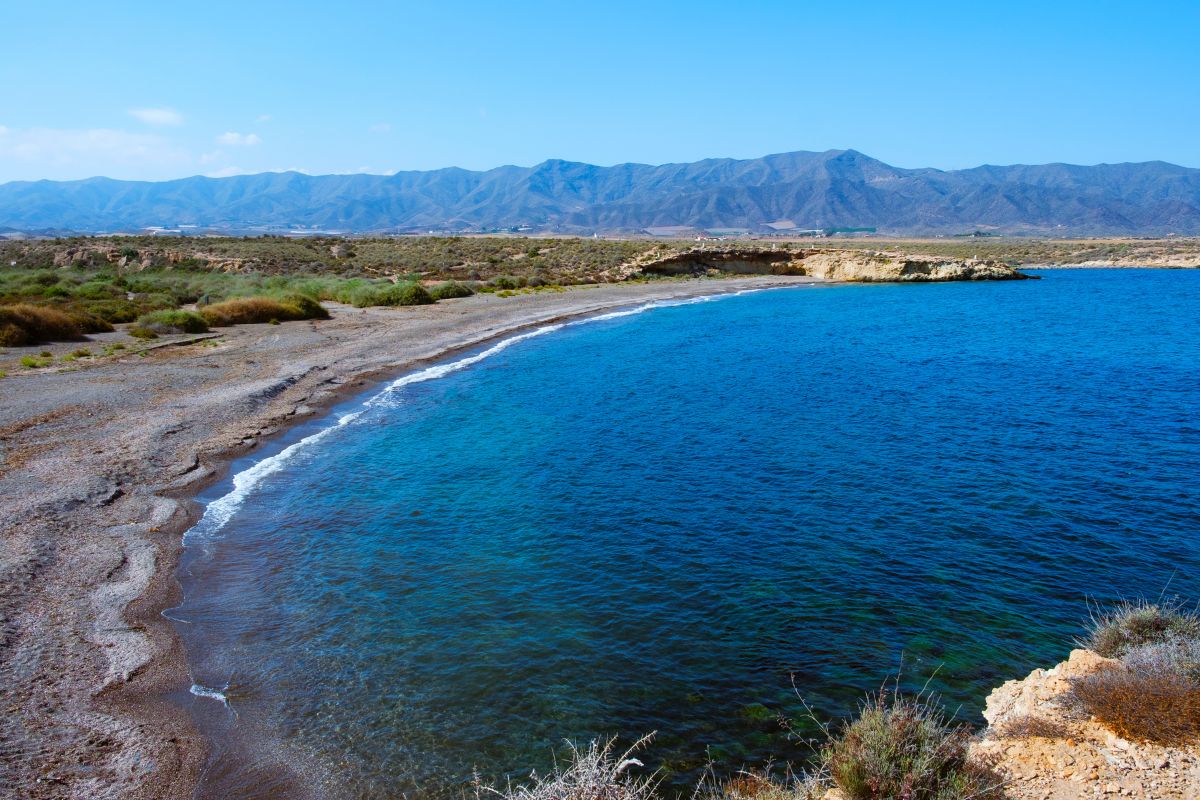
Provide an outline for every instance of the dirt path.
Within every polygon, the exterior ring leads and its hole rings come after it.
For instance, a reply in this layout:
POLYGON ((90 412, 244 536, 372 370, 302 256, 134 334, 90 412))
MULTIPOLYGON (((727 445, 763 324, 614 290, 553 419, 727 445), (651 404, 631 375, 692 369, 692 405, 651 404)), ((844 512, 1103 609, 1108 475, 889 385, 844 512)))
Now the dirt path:
MULTIPOLYGON (((40 798, 189 798, 205 758, 205 744, 169 693, 186 691, 189 682, 180 644, 160 611, 174 602, 178 587, 173 576, 183 530, 195 519, 196 506, 188 498, 219 477, 226 464, 272 434, 381 378, 525 326, 644 301, 813 282, 804 278, 757 278, 593 287, 501 298, 484 294, 424 307, 389 309, 334 308, 332 320, 223 328, 219 337, 179 337, 162 347, 74 361, 56 369, 28 370, 15 366, 21 356, 47 349, 60 358, 80 345, 12 349, 0 357, 0 437, 0 790, 0 796, 40 798)), ((134 342, 123 334, 107 334, 100 340, 134 342)))

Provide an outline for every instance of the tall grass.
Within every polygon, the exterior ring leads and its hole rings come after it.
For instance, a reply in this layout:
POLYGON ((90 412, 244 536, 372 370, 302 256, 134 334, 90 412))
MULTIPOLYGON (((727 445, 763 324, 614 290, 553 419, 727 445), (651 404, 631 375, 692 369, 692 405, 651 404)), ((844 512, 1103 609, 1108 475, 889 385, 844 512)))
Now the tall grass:
POLYGON ((57 309, 25 304, 0 306, 0 346, 22 346, 47 341, 69 341, 81 339, 84 327, 77 318, 57 309))
POLYGON ((202 307, 200 313, 206 323, 214 328, 240 324, 265 323, 275 321, 314 319, 325 319, 329 317, 328 311, 309 295, 296 294, 282 298, 268 297, 264 296, 235 298, 202 307))
POLYGON ((136 321, 139 327, 146 328, 158 333, 202 333, 210 330, 204 316, 198 313, 179 309, 180 310, 162 310, 143 315, 136 321))
POLYGON ((585 749, 573 744, 566 764, 555 764, 552 772, 546 775, 532 773, 528 783, 516 786, 510 785, 502 789, 475 784, 475 798, 499 797, 505 800, 653 800, 658 781, 655 775, 636 777, 632 771, 645 765, 633 755, 651 739, 648 735, 623 752, 616 751, 615 738, 602 742, 593 740, 585 749))

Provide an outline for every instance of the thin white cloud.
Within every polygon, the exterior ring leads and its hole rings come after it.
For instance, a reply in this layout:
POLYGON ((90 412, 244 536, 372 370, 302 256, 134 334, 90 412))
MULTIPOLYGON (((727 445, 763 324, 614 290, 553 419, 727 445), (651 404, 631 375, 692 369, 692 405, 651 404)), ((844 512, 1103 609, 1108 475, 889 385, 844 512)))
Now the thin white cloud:
POLYGON ((371 133, 380 134, 392 132, 392 125, 389 123, 376 123, 369 126, 368 131, 371 133))
POLYGON ((270 114, 260 114, 256 120, 260 124, 269 122, 272 118, 270 114))
POLYGON ((194 161, 189 152, 165 137, 150 133, 136 133, 115 129, 98 128, 90 129, 6 128, 0 134, 0 179, 76 178, 96 175, 123 176, 145 178, 154 175, 168 176, 190 168, 194 161))
POLYGON ((224 133, 215 138, 218 144, 230 146, 254 146, 260 144, 262 141, 258 135, 253 133, 245 134, 230 131, 224 133))
POLYGON ((183 122, 183 115, 173 109, 165 108, 142 108, 129 110, 129 115, 148 125, 157 126, 180 126, 183 122))
POLYGON ((215 178, 219 178, 250 174, 249 172, 238 166, 228 166, 217 170, 206 173, 207 177, 215 178))

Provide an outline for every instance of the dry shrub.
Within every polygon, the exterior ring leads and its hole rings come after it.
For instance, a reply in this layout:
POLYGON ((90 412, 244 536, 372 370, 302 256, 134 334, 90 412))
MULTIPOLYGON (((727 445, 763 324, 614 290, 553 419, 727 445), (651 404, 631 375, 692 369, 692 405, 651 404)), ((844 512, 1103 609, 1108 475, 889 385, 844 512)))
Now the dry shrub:
POLYGON ((584 750, 571 743, 571 752, 568 764, 556 764, 552 773, 544 776, 532 773, 528 785, 498 789, 475 784, 476 800, 483 800, 484 796, 499 797, 508 800, 650 800, 654 799, 657 782, 654 776, 635 778, 630 774, 631 768, 644 765, 632 755, 652 738, 648 735, 618 756, 615 750, 615 738, 602 743, 594 740, 584 750))
POLYGON ((867 697, 859 716, 823 748, 822 759, 833 781, 849 800, 890 800, 895 797, 915 800, 997 800, 1003 797, 1003 781, 987 763, 969 757, 970 730, 965 727, 949 724, 943 712, 920 695, 910 699, 886 690, 867 697))
POLYGON ((1063 739, 1068 737, 1069 731, 1064 723, 1035 715, 1025 714, 1008 720, 998 727, 996 733, 1000 738, 1015 739, 1039 737, 1049 739, 1063 739))
POLYGON ((74 317, 56 309, 25 304, 0 306, 0 346, 19 346, 32 344, 44 341, 68 341, 82 339, 82 327, 74 317))
POLYGON ((328 312, 315 300, 302 294, 279 299, 270 297, 255 297, 235 298, 203 307, 200 312, 209 326, 219 327, 240 324, 267 323, 274 320, 328 319, 328 312))
POLYGON ((1170 669, 1135 669, 1124 665, 1101 670, 1073 681, 1070 696, 1074 703, 1102 724, 1127 739, 1153 742, 1166 745, 1181 745, 1200 740, 1200 687, 1185 675, 1170 669))

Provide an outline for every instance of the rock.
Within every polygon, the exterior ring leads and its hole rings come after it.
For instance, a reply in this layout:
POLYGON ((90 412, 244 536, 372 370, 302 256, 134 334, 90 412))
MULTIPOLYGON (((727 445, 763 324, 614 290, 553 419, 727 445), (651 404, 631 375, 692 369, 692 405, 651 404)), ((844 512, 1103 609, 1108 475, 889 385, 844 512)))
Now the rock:
POLYGON ((1093 720, 1074 717, 1061 703, 1062 695, 1070 689, 1072 680, 1118 663, 1086 650, 1074 650, 1068 660, 1048 670, 1035 669, 1025 679, 1006 682, 988 695, 984 716, 990 726, 972 748, 978 755, 996 758, 998 771, 1013 776, 1034 776, 1037 780, 1014 780, 1007 788, 1009 800, 1040 800, 1045 796, 1039 787, 1054 786, 1051 796, 1057 800, 1118 795, 1154 798, 1158 800, 1197 800, 1200 796, 1200 771, 1186 769, 1183 765, 1200 755, 1200 742, 1181 749, 1126 740, 1093 720), (1041 736, 1001 737, 1005 723, 1034 715, 1056 725, 1062 733, 1058 739, 1048 739, 1041 736), (1129 772, 1136 765, 1138 772, 1129 772))

